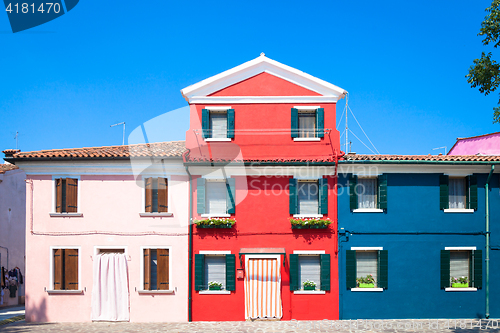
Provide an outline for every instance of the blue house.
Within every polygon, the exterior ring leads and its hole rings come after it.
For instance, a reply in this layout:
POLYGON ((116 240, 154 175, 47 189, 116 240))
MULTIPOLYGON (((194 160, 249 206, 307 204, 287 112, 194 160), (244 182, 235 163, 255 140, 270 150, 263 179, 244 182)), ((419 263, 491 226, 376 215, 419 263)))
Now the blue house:
POLYGON ((340 286, 339 305, 340 319, 460 318, 471 318, 500 317, 500 284, 494 282, 500 274, 500 207, 499 178, 500 156, 430 156, 364 155, 348 154, 339 164, 338 192, 339 250, 339 282, 340 286), (489 177, 489 217, 490 233, 487 232, 485 186, 489 177), (490 257, 489 282, 487 278, 486 256, 490 257), (488 233, 490 237, 490 252, 486 247, 488 233), (494 164, 499 164, 496 170, 492 171, 494 164))

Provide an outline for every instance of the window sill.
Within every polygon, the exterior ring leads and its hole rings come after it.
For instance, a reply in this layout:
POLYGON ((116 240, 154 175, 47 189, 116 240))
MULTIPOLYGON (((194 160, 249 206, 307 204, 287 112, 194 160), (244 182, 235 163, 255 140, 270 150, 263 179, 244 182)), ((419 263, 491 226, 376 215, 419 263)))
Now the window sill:
POLYGON ((300 290, 298 291, 294 291, 294 294, 313 294, 320 295, 325 294, 327 293, 323 290, 314 290, 308 291, 304 290, 300 290))
POLYGON ((451 288, 445 288, 445 291, 448 292, 464 292, 473 291, 477 291, 477 288, 453 288, 449 287, 451 288))
POLYGON ((205 138, 204 141, 207 142, 231 142, 231 138, 205 138))
POLYGON ((383 290, 383 288, 351 288, 351 291, 358 292, 364 292, 362 291, 371 292, 382 292, 383 290))
POLYGON ((293 214, 293 217, 296 218, 323 218, 323 214, 293 214))
POLYGON ((475 210, 473 209, 444 209, 444 213, 474 213, 475 210))
POLYGON ((231 294, 231 291, 225 290, 201 290, 203 291, 199 291, 200 296, 201 295, 206 294, 214 294, 227 295, 231 294))
POLYGON ((173 294, 176 292, 173 290, 137 290, 138 294, 173 294))
POLYGON ((83 213, 49 213, 50 217, 83 217, 83 213))
POLYGON ((378 209, 366 208, 362 208, 360 209, 355 209, 351 211, 354 213, 382 213, 385 211, 382 209, 378 209))
POLYGON ((231 217, 231 214, 201 214, 201 217, 204 218, 227 218, 231 217))
POLYGON ((317 137, 319 138, 294 138, 293 140, 297 142, 314 142, 321 141, 321 138, 317 137))
POLYGON ((52 294, 81 294, 85 291, 81 290, 46 290, 46 291, 49 295, 52 294))
POLYGON ((173 213, 163 212, 161 213, 139 213, 140 217, 172 217, 173 215, 173 213))

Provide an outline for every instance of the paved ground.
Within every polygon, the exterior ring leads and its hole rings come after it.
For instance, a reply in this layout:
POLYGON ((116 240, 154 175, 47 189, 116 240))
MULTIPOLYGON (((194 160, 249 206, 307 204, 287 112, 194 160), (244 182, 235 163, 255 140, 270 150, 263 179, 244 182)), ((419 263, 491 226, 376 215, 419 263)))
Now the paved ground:
POLYGON ((25 309, 24 305, 20 306, 16 306, 12 307, 0 308, 0 322, 6 319, 22 315, 26 314, 25 313, 25 309))
POLYGON ((252 332, 369 332, 411 332, 440 333, 463 332, 467 333, 480 332, 488 332, 500 333, 500 320, 416 320, 368 320, 364 321, 313 321, 233 322, 207 322, 185 323, 66 323, 32 324, 21 321, 0 327, 1 332, 9 333, 50 332, 77 332, 81 333, 100 332, 233 332, 237 333, 252 332))

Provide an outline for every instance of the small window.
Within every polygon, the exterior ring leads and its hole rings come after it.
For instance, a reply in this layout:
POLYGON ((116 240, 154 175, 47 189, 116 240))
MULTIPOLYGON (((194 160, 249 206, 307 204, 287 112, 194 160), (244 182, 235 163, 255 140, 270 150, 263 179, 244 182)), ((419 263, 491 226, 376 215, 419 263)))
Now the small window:
POLYGON ((209 284, 215 282, 221 284, 221 290, 224 290, 226 287, 226 259, 224 255, 216 255, 212 256, 207 254, 205 257, 205 283, 204 287, 208 290, 209 288, 209 284))
POLYGON ((306 139, 323 138, 325 133, 324 124, 324 109, 308 106, 298 106, 291 109, 291 137, 299 139, 298 141, 309 141, 307 140, 299 140, 302 139, 306 139))
POLYGON ((473 175, 465 177, 451 177, 447 175, 442 175, 439 177, 440 193, 440 210, 462 210, 466 209, 477 210, 478 204, 477 177, 473 175))
POLYGON ((316 137, 316 115, 315 111, 299 111, 298 116, 298 127, 299 131, 298 136, 300 138, 312 138, 316 137))
POLYGON ((236 256, 233 254, 195 254, 195 290, 199 291, 212 290, 216 291, 220 290, 231 291, 235 291, 236 279, 235 271, 236 263, 236 256))
POLYGON ((359 177, 355 175, 351 175, 349 178, 349 186, 350 208, 352 210, 367 210, 376 209, 383 210, 387 209, 387 194, 388 186, 387 175, 384 174, 377 177, 359 177))
POLYGON ((150 213, 168 212, 168 178, 151 178, 145 178, 145 212, 150 213))
POLYGON ((376 178, 358 178, 358 183, 357 187, 358 193, 358 209, 371 209, 378 208, 377 206, 378 201, 377 198, 378 186, 376 178))
POLYGON ((319 204, 319 193, 318 180, 314 181, 298 181, 298 214, 318 214, 319 204))
POLYGON ((222 112, 211 111, 209 115, 210 121, 209 119, 211 138, 227 138, 227 115, 226 111, 222 112))
POLYGON ((330 274, 331 269, 330 254, 295 254, 290 254, 290 261, 289 265, 290 273, 290 290, 293 291, 315 291, 324 290, 322 291, 330 290, 330 274))
POLYGON ((371 287, 377 287, 378 275, 377 277, 378 267, 378 251, 356 251, 356 279, 358 283, 358 288, 362 283, 367 284, 371 284, 372 282, 367 280, 373 279, 373 286, 371 287), (365 282, 361 281, 365 280, 365 282))
POLYGON ((78 210, 77 203, 78 205, 78 179, 70 178, 55 178, 56 204, 56 213, 76 213, 78 210))
POLYGON ((449 209, 466 209, 466 189, 467 189, 465 177, 455 178, 449 177, 449 209))
POLYGON ((315 180, 298 180, 294 178, 289 178, 289 213, 293 215, 319 215, 328 214, 328 178, 322 178, 315 180))
POLYGON ((143 253, 144 267, 144 290, 169 290, 169 249, 144 249, 143 253))
POLYGON ((217 106, 216 110, 212 109, 202 109, 202 133, 204 139, 219 139, 234 138, 235 126, 235 114, 234 109, 221 109, 217 106))
POLYGON ((197 212, 200 214, 204 214, 213 216, 231 214, 235 213, 235 178, 229 178, 225 180, 207 180, 203 178, 197 178, 197 212))
POLYGON ((451 250, 441 250, 441 288, 463 288, 467 287, 480 289, 482 286, 482 250, 473 250, 454 248, 451 250))
POLYGON ((300 288, 304 290, 304 282, 314 282, 315 286, 316 286, 314 290, 321 290, 321 264, 319 255, 299 255, 298 260, 299 264, 300 288))
POLYGON ((227 214, 227 204, 226 183, 221 181, 209 181, 206 185, 206 214, 227 214))
POLYGON ((356 247, 351 250, 346 250, 346 285, 347 289, 360 288, 359 290, 363 290, 363 288, 377 288, 388 289, 388 251, 368 248, 357 249, 356 247))
POLYGON ((78 249, 53 249, 53 290, 78 290, 78 249))

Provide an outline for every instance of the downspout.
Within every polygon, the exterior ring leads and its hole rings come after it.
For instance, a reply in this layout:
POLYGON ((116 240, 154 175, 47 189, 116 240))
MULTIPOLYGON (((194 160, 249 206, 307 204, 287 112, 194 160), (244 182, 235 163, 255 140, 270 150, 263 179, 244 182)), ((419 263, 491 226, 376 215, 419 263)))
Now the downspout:
POLYGON ((494 172, 495 167, 493 164, 492 166, 485 185, 485 193, 486 215, 486 253, 485 257, 486 269, 485 294, 486 298, 485 303, 486 308, 485 315, 486 319, 489 319, 490 314, 489 313, 489 272, 490 264, 489 260, 490 240, 489 212, 489 183, 493 172, 494 172))
MULTIPOLYGON (((188 175, 189 179, 189 218, 188 222, 189 226, 188 225, 189 230, 188 243, 188 261, 189 265, 188 276, 189 283, 188 284, 188 322, 192 322, 192 277, 193 259, 192 261, 193 253, 193 233, 192 214, 193 206, 192 183, 192 176, 187 165, 185 165, 185 169, 188 175)), ((183 159, 184 163, 187 162, 187 155, 189 155, 189 148, 188 151, 183 154, 183 159)))
MULTIPOLYGON (((337 238, 337 275, 338 281, 340 281, 340 274, 342 246, 340 238, 339 228, 338 209, 338 163, 339 157, 346 155, 340 150, 340 154, 334 149, 335 157, 335 172, 334 176, 335 182, 335 191, 337 206, 336 212, 337 230, 338 237, 337 238)), ((339 320, 342 320, 343 312, 343 293, 339 283, 339 291, 338 289, 339 295, 339 320)))

